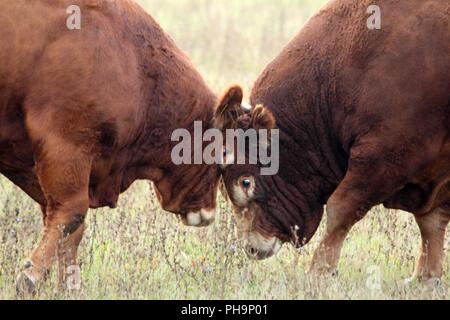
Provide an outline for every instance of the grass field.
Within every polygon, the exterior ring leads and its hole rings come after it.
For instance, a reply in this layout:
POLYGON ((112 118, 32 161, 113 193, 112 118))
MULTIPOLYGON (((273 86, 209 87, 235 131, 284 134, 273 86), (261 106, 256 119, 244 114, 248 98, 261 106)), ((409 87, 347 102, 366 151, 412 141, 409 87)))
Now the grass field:
MULTIPOLYGON (((208 229, 197 230, 185 227, 172 215, 161 211, 149 182, 138 182, 123 196, 116 210, 103 209, 90 212, 87 223, 88 228, 80 249, 83 285, 79 291, 56 291, 53 278, 41 288, 36 298, 111 299, 397 299, 450 299, 449 244, 444 265, 446 273, 442 286, 432 289, 415 284, 405 286, 403 280, 411 276, 419 250, 419 233, 411 214, 376 208, 353 230, 344 247, 338 278, 310 279, 305 274, 324 227, 302 253, 286 245, 276 257, 263 262, 250 261, 239 248, 230 212, 224 200, 220 201, 221 213, 217 223, 208 229)), ((264 67, 298 31, 307 18, 326 1, 318 0, 140 0, 141 4, 152 14, 190 56, 211 87, 218 93, 231 83, 238 82, 248 89, 264 67)), ((23 261, 38 241, 41 222, 40 208, 4 178, 0 179, 0 299, 16 298, 14 281, 23 261)))

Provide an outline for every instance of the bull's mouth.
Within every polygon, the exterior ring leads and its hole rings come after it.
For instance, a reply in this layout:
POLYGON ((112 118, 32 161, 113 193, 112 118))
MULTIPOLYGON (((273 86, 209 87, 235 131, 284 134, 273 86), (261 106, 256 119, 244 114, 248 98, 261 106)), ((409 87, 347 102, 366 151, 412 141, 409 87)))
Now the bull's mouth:
POLYGON ((265 239, 262 236, 258 235, 252 237, 253 241, 250 240, 245 247, 245 251, 248 257, 253 260, 259 260, 257 261, 264 260, 270 258, 279 252, 282 246, 282 241, 277 238, 265 239))
POLYGON ((203 209, 194 212, 190 212, 186 214, 181 216, 181 219, 183 223, 187 226, 194 227, 205 227, 210 225, 215 222, 216 210, 214 209, 203 209))

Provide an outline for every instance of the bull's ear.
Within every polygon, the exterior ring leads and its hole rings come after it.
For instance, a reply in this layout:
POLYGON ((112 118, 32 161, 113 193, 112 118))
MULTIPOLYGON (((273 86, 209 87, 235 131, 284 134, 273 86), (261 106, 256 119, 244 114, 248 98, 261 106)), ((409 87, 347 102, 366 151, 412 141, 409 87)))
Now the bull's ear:
POLYGON ((276 120, 273 114, 270 110, 265 107, 261 105, 257 105, 252 112, 252 116, 251 125, 252 128, 257 130, 264 129, 270 130, 276 128, 276 120))
POLYGON ((221 99, 219 104, 216 110, 214 122, 214 127, 219 129, 228 128, 233 128, 237 120, 242 114, 242 109, 243 91, 241 87, 236 85, 229 88, 226 92, 221 99))

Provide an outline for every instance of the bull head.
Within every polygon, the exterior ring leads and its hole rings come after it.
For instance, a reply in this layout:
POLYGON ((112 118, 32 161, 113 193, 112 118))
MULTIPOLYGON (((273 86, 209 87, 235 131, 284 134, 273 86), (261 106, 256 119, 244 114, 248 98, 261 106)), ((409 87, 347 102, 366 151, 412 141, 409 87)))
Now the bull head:
MULTIPOLYGON (((231 150, 225 146, 224 159, 222 167, 222 173, 224 188, 227 195, 233 205, 233 210, 238 229, 239 235, 244 241, 246 251, 252 258, 266 258, 271 256, 277 252, 281 247, 281 241, 276 237, 271 234, 262 218, 264 214, 264 210, 259 201, 264 198, 258 185, 260 178, 258 165, 243 164, 239 165, 235 163, 237 148, 231 150)), ((229 89, 223 97, 215 116, 214 126, 224 132, 228 129, 275 129, 275 119, 271 112, 262 106, 251 108, 242 105, 243 95, 242 88, 235 86, 229 89)))
MULTIPOLYGON (((233 206, 234 215, 240 237, 244 243, 246 253, 253 259, 264 259, 275 255, 285 242, 291 242, 299 248, 311 239, 321 220, 321 214, 309 214, 305 204, 305 199, 296 187, 286 182, 281 174, 269 175, 261 175, 262 164, 259 160, 254 164, 240 164, 236 162, 238 150, 225 147, 224 160, 221 169, 223 184, 222 189, 227 195, 233 206)), ((276 131, 276 119, 272 112, 267 108, 261 105, 250 107, 242 105, 243 94, 241 87, 235 86, 229 89, 223 97, 215 115, 214 126, 224 132, 230 129, 255 130, 259 132, 264 129, 268 131, 276 131)), ((246 153, 246 159, 251 158, 246 153)), ((228 145, 228 141, 223 144, 228 145)), ((269 140, 269 144, 273 142, 269 140)))

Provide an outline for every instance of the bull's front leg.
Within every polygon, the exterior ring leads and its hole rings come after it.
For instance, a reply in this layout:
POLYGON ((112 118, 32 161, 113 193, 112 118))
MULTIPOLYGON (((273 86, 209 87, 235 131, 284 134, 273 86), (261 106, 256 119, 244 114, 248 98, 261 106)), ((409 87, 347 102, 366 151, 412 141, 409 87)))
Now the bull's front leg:
POLYGON ((39 244, 25 264, 24 269, 19 275, 17 279, 16 286, 18 294, 35 294, 36 286, 44 280, 54 262, 58 262, 58 277, 60 286, 64 285, 65 275, 69 266, 73 266, 77 264, 77 250, 78 246, 81 241, 84 228, 84 224, 77 221, 80 217, 65 217, 65 219, 61 220, 56 223, 48 221, 46 222, 42 232, 41 239, 39 244), (70 234, 70 230, 64 227, 68 225, 76 228, 74 232, 70 234))
POLYGON ((438 283, 443 274, 443 269, 444 245, 446 228, 450 220, 450 210, 442 208, 439 208, 425 215, 416 215, 415 217, 420 229, 422 240, 421 251, 413 279, 414 278, 418 280, 418 281, 433 284, 438 283))
POLYGON ((352 150, 352 155, 349 162, 349 168, 344 178, 328 202, 327 207, 327 223, 325 235, 314 255, 309 273, 313 275, 330 274, 336 274, 343 244, 352 227, 358 222, 365 217, 367 213, 372 207, 381 203, 390 195, 401 186, 403 179, 401 174, 386 176, 384 168, 385 164, 376 155, 384 154, 381 148, 374 146, 368 147, 361 144, 358 148, 352 150), (366 154, 368 149, 371 153, 366 154))
POLYGON ((316 250, 314 254, 309 274, 314 275, 335 275, 336 273, 343 244, 351 229, 361 218, 363 218, 367 211, 359 211, 356 209, 352 209, 337 202, 335 197, 332 197, 327 205, 327 222, 325 234, 319 246, 316 250))
POLYGON ((47 203, 40 243, 33 252, 24 269, 17 279, 17 290, 19 294, 30 294, 34 293, 38 284, 43 280, 56 260, 59 265, 59 278, 62 282, 68 266, 76 264, 77 248, 82 238, 84 227, 84 220, 89 207, 88 187, 90 174, 91 160, 86 156, 69 147, 63 152, 60 147, 59 152, 55 152, 51 149, 44 149, 42 155, 37 157, 36 173, 39 178, 40 183, 46 197, 47 203))

